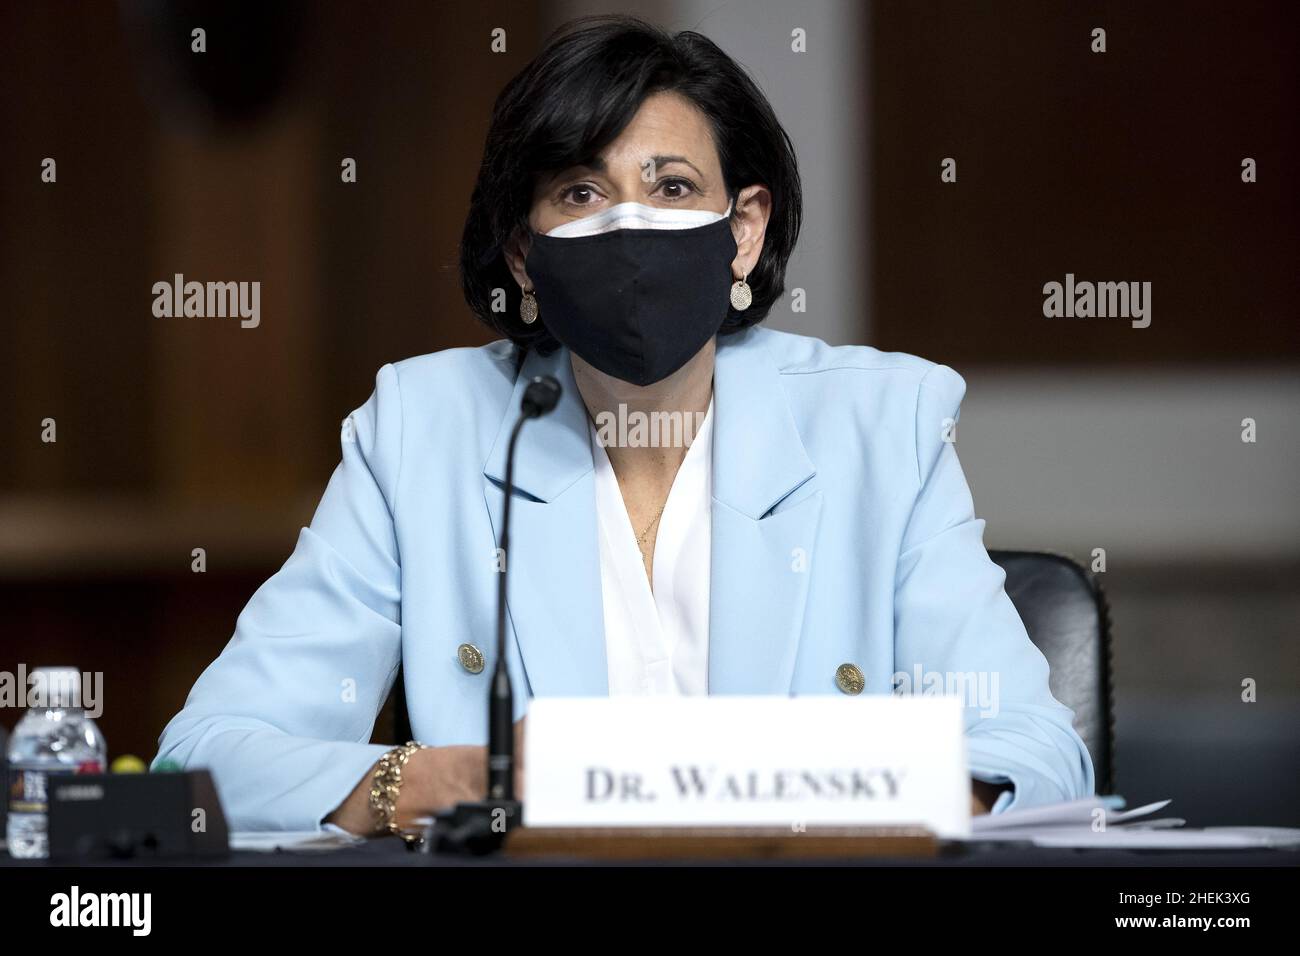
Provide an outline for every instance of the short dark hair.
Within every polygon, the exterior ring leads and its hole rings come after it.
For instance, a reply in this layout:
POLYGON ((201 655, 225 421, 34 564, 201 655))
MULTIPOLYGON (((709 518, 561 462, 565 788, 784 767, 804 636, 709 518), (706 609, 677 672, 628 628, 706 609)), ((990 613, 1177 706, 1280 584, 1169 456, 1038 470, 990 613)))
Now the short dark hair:
POLYGON ((633 16, 603 15, 571 20, 550 36, 541 52, 507 84, 496 100, 461 242, 461 281, 469 307, 485 324, 524 348, 549 353, 559 344, 540 322, 526 326, 518 316, 521 295, 502 253, 515 231, 527 228, 536 175, 590 162, 626 127, 648 95, 672 91, 690 100, 710 120, 728 197, 734 199, 744 186, 763 183, 770 191, 773 203, 760 258, 747 278, 753 294, 752 306, 742 312, 730 308, 719 333, 733 333, 761 321, 784 290, 784 273, 801 224, 801 185, 792 143, 768 102, 746 71, 708 38, 692 30, 672 34, 633 16), (496 289, 504 290, 505 311, 492 311, 496 289))

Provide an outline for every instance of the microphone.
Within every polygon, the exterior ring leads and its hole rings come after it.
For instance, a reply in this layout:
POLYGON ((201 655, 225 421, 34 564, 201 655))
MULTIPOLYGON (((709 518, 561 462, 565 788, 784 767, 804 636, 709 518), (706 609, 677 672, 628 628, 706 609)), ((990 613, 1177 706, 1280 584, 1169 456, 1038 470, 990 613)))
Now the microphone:
POLYGON ((511 561, 509 545, 510 519, 514 485, 514 462, 517 442, 525 422, 546 415, 555 408, 562 393, 560 383, 552 376, 534 376, 525 388, 518 417, 512 429, 507 448, 500 547, 503 559, 497 594, 496 658, 488 696, 488 753, 487 798, 482 801, 461 803, 449 810, 436 815, 424 842, 425 852, 484 854, 499 849, 507 832, 520 823, 523 807, 515 798, 514 769, 513 690, 507 666, 506 611, 508 574, 511 561))
MULTIPOLYGON (((526 388, 521 404, 521 414, 529 418, 536 418, 545 415, 556 407, 562 392, 561 386, 556 379, 550 376, 534 376, 526 388)), ((511 465, 513 461, 507 461, 507 467, 511 465)))
POLYGON ((504 506, 500 544, 503 560, 502 570, 498 580, 496 647, 496 662, 489 693, 488 798, 492 800, 514 800, 514 771, 513 692, 507 667, 506 646, 506 613, 511 503, 513 497, 514 479, 513 473, 516 444, 525 422, 549 413, 557 404, 562 390, 558 381, 551 376, 534 376, 525 389, 519 416, 512 431, 507 450, 504 506))

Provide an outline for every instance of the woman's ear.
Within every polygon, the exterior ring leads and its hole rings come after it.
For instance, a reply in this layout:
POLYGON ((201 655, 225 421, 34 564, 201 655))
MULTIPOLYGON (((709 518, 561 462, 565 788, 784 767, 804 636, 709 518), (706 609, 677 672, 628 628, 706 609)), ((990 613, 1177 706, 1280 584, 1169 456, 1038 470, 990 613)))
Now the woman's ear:
POLYGON ((736 278, 751 274, 761 255, 766 227, 770 217, 772 200, 770 191, 765 185, 752 185, 741 190, 737 197, 732 218, 732 227, 737 246, 737 254, 732 264, 733 272, 736 278))
POLYGON ((524 289, 532 289, 532 285, 527 275, 524 264, 531 244, 531 239, 526 230, 516 228, 503 250, 503 255, 509 269, 517 284, 524 289))

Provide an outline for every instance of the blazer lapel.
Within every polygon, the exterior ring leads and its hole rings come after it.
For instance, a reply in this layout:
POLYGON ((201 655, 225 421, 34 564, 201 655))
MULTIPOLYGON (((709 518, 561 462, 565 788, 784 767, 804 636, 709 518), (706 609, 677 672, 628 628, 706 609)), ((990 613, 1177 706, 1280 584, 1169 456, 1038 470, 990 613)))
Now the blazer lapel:
POLYGON ((516 449, 507 604, 531 693, 535 696, 600 696, 608 693, 601 584, 588 415, 573 378, 567 350, 562 348, 545 357, 529 351, 514 387, 493 446, 484 467, 485 498, 498 547, 500 543, 507 445, 526 385, 534 375, 553 375, 563 389, 558 406, 549 414, 523 426, 516 449))
MULTIPOLYGON (((713 487, 710 571, 709 693, 714 694, 788 694, 791 688, 822 502, 819 492, 780 512, 772 510, 816 473, 800 439, 774 360, 753 330, 719 338, 714 381, 713 487)), ((550 414, 525 426, 516 453, 508 607, 531 692, 536 696, 600 696, 608 693, 601 582, 588 417, 573 378, 567 348, 548 355, 527 354, 484 468, 485 499, 499 545, 507 442, 526 385, 533 375, 551 374, 564 388, 559 404, 550 414)))
POLYGON ((788 694, 791 688, 822 501, 819 491, 787 509, 771 513, 777 505, 816 473, 802 443, 774 361, 754 330, 719 338, 714 381, 715 424, 713 444, 713 480, 709 654, 709 694, 788 694))

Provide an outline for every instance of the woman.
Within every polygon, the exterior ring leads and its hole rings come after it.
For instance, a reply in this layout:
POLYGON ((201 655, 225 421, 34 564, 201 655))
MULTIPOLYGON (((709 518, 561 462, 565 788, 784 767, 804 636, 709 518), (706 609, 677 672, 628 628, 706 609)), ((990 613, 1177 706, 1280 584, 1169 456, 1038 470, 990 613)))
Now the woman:
POLYGON ((211 767, 234 827, 302 830, 330 822, 356 833, 376 833, 484 793, 485 692, 491 672, 505 447, 527 381, 550 374, 564 386, 558 407, 523 431, 515 463, 508 658, 521 720, 530 695, 891 693, 897 675, 993 675, 999 700, 965 708, 975 813, 1091 794, 1093 766, 1065 708, 1050 695, 1046 661, 1031 643, 988 555, 951 439, 965 383, 953 370, 912 356, 826 343, 757 326, 783 292, 784 269, 800 227, 800 181, 790 142, 763 96, 739 66, 698 33, 665 34, 635 19, 598 17, 561 32, 505 89, 497 101, 462 243, 462 278, 470 308, 505 339, 406 360, 380 369, 374 394, 345 424, 341 462, 287 564, 252 597, 227 648, 202 676, 162 736, 158 759, 211 767), (402 662, 411 724, 423 747, 398 751, 367 742, 402 662), (407 761, 393 806, 370 802, 382 756, 407 761))

